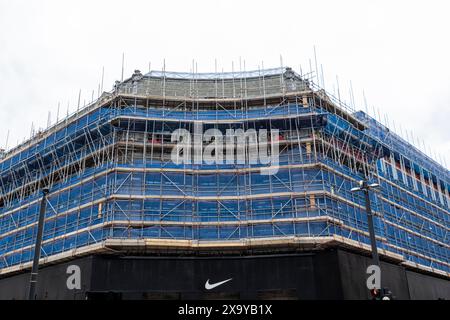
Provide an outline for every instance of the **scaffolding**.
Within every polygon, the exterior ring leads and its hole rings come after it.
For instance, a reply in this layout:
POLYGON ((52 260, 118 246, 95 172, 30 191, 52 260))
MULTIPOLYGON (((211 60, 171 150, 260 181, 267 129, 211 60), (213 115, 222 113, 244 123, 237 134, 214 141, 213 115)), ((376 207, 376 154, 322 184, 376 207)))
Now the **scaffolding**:
POLYGON ((450 276, 450 249, 448 237, 450 226, 449 172, 364 113, 356 111, 289 67, 247 72, 197 74, 154 71, 144 75, 137 70, 131 78, 116 83, 113 91, 102 95, 98 100, 21 145, 5 153, 0 161, 0 275, 29 268, 35 239, 40 191, 44 186, 50 189, 45 222, 41 264, 99 252, 151 252, 164 249, 166 253, 219 252, 246 250, 318 249, 338 245, 365 252, 371 251, 363 196, 349 191, 362 178, 379 181, 381 191, 372 195, 376 236, 381 255, 410 267, 450 276), (172 134, 176 129, 184 129, 192 133, 199 122, 205 129, 215 129, 225 133, 227 129, 279 130, 276 142, 280 150, 276 174, 260 175, 263 164, 239 163, 213 164, 175 163, 170 160, 173 149, 172 134))

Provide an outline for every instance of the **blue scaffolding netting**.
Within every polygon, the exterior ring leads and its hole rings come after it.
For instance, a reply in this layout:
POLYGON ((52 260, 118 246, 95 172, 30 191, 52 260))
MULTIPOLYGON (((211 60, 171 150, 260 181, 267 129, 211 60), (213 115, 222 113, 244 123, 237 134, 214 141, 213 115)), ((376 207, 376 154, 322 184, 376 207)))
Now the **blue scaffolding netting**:
POLYGON ((0 161, 0 271, 26 267, 32 259, 42 187, 50 188, 45 219, 42 257, 49 258, 74 254, 75 249, 87 248, 111 239, 129 240, 150 239, 189 240, 226 243, 250 239, 290 239, 294 237, 309 239, 330 239, 359 250, 368 250, 370 243, 363 196, 350 191, 363 177, 378 182, 381 189, 371 194, 378 246, 385 255, 391 255, 413 266, 450 275, 450 243, 448 235, 450 227, 450 172, 363 112, 351 112, 322 92, 312 89, 312 84, 287 67, 267 70, 242 73, 192 75, 187 73, 154 72, 144 75, 137 73, 94 103, 5 154, 0 161), (276 164, 231 161, 224 163, 174 163, 172 156, 174 148, 173 133, 180 128, 192 133, 200 122, 205 129, 215 129, 223 134, 230 129, 277 131, 277 139, 268 143, 279 145, 279 154, 276 164), (277 167, 273 174, 262 174, 264 169, 277 167), (191 92, 183 98, 174 93, 191 92))

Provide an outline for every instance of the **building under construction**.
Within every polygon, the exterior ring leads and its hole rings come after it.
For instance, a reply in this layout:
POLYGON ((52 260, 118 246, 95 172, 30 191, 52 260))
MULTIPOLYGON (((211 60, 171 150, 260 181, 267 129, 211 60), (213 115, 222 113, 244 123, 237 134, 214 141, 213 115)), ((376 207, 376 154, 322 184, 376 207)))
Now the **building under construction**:
MULTIPOLYGON (((249 72, 207 73, 150 72, 144 75, 137 71, 129 79, 116 83, 112 91, 104 94, 96 101, 1 156, 0 163, 0 299, 26 299, 37 231, 37 224, 43 188, 49 188, 47 201, 37 294, 38 299, 92 299, 108 297, 127 299, 207 299, 222 298, 253 299, 287 298, 302 299, 369 299, 366 281, 371 252, 364 195, 350 191, 364 178, 381 186, 370 194, 378 249, 382 262, 382 283, 399 299, 450 298, 450 172, 363 111, 356 111, 290 68, 276 68, 249 72), (181 128, 194 134, 195 125, 224 133, 228 130, 265 130, 278 133, 267 141, 269 145, 276 143, 279 149, 278 163, 252 163, 249 149, 244 162, 208 163, 175 163, 172 158, 175 144, 172 133, 181 128), (72 290, 66 287, 67 269, 71 264, 81 267, 82 287, 72 290), (205 289, 205 281, 217 282, 233 279, 212 291, 205 289), (275 169, 272 174, 262 174, 264 169, 275 169)), ((196 149, 204 149, 201 138, 196 149)))

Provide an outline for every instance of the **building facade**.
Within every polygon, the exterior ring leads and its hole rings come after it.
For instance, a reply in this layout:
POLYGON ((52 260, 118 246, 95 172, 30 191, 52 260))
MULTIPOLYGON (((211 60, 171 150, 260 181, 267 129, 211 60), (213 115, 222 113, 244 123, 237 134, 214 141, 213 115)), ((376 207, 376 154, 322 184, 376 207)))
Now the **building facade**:
POLYGON ((406 268, 450 279, 450 222, 450 172, 364 112, 355 111, 290 68, 278 68, 250 72, 203 74, 153 72, 143 75, 137 70, 131 78, 115 84, 113 91, 104 94, 95 102, 2 155, 0 162, 0 276, 6 277, 29 270, 32 260, 42 188, 49 188, 41 261, 43 266, 91 255, 212 255, 255 254, 326 250, 330 248, 341 248, 366 255, 371 252, 363 195, 349 191, 363 178, 380 184, 379 190, 371 194, 378 248, 382 259, 406 268), (217 146, 228 130, 234 130, 237 143, 211 150, 207 146, 217 146), (174 132, 191 133, 192 148, 177 149, 180 145, 174 132), (251 139, 260 132, 267 133, 265 145, 251 139), (261 161, 255 154, 268 154, 270 161, 261 161), (230 161, 219 161, 220 155, 231 155, 230 161), (209 152, 214 161, 206 161, 205 156, 209 152))

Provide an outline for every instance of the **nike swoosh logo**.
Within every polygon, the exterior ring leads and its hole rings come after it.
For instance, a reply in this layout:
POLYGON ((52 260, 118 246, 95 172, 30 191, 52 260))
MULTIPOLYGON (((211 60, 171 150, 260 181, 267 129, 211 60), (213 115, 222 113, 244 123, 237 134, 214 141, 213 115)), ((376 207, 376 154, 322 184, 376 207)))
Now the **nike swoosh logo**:
POLYGON ((209 278, 205 284, 205 289, 207 290, 211 290, 224 284, 228 282, 233 280, 231 277, 230 279, 220 282, 214 284, 210 284, 209 281, 210 281, 209 278))

